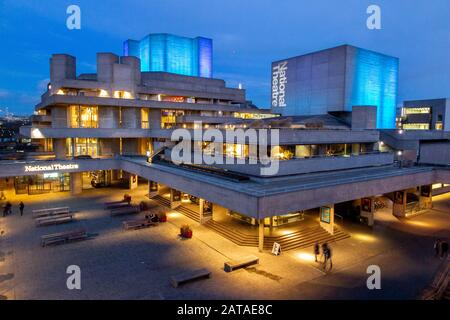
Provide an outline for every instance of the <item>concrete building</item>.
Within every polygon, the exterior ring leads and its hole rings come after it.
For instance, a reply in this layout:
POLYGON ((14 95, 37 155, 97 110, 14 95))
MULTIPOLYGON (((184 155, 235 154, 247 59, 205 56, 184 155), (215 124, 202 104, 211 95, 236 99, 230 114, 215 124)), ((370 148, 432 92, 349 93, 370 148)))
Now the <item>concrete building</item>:
POLYGON ((450 99, 444 99, 417 100, 409 101, 405 101, 400 111, 400 119, 398 127, 405 130, 437 130, 450 131, 450 99))
POLYGON ((202 37, 190 38, 167 34, 150 34, 139 41, 129 39, 124 42, 123 51, 123 56, 133 56, 141 59, 141 71, 146 72, 150 71, 159 72, 169 72, 184 75, 211 78, 213 73, 212 64, 212 39, 202 37))
POLYGON ((271 101, 272 111, 288 116, 297 115, 312 115, 345 112, 351 112, 353 106, 377 106, 377 128, 390 129, 395 128, 395 118, 399 61, 397 58, 348 45, 344 45, 278 61, 272 63, 272 82, 271 101))
MULTIPOLYGON (((50 58, 50 84, 36 107, 31 126, 21 128, 21 133, 40 145, 42 151, 53 153, 53 159, 31 158, 18 162, 3 162, 0 168, 1 188, 16 193, 34 193, 68 191, 77 194, 88 188, 112 185, 119 180, 125 188, 133 189, 140 183, 148 183, 148 196, 163 205, 180 211, 194 220, 203 223, 225 237, 241 245, 258 246, 260 250, 269 249, 274 242, 282 243, 284 249, 294 248, 298 245, 316 241, 314 237, 307 237, 300 232, 308 225, 310 235, 320 236, 323 241, 336 241, 347 236, 339 230, 334 217, 346 218, 360 216, 368 225, 373 225, 376 201, 381 196, 391 200, 394 216, 405 217, 422 212, 432 205, 432 185, 439 185, 439 190, 446 190, 450 181, 449 166, 432 159, 421 165, 413 164, 406 166, 396 161, 396 152, 405 146, 403 136, 386 134, 390 140, 382 138, 386 131, 377 129, 379 113, 377 107, 353 104, 351 109, 333 110, 337 113, 325 112, 279 117, 269 111, 256 108, 247 100, 244 90, 228 88, 223 80, 180 75, 162 72, 141 72, 140 59, 131 56, 119 57, 111 53, 98 53, 97 58, 97 73, 77 75, 75 57, 58 53, 50 58)), ((448 136, 432 137, 433 142, 448 143, 448 136)), ((418 153, 429 153, 418 147, 418 153)))

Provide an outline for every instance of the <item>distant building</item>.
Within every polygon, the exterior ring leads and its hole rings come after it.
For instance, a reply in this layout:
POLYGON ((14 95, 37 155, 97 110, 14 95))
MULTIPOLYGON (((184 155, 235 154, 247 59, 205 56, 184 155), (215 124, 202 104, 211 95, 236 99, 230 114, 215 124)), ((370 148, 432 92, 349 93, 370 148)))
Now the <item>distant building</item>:
POLYGON ((140 41, 128 39, 124 42, 123 51, 123 56, 132 56, 140 58, 141 62, 141 72, 155 71, 160 72, 168 72, 183 75, 211 78, 213 73, 212 66, 212 39, 201 37, 191 38, 168 34, 149 34, 140 41))
POLYGON ((450 131, 450 99, 441 99, 419 100, 409 101, 405 101, 401 110, 401 114, 399 120, 399 128, 407 130, 437 130, 450 131))
POLYGON ((272 63, 272 82, 271 101, 272 111, 286 116, 326 114, 330 112, 351 112, 353 106, 377 106, 377 128, 384 129, 395 128, 396 102, 399 59, 394 57, 348 45, 343 45, 336 47, 278 61, 272 63))

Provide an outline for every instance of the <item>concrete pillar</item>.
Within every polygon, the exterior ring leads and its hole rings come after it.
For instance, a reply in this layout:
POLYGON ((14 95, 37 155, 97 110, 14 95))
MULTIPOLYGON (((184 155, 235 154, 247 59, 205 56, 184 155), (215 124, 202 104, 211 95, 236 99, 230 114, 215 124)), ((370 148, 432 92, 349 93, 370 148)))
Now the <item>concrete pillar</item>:
POLYGON ((138 187, 138 177, 137 175, 126 172, 124 172, 124 178, 128 180, 129 182, 128 186, 130 190, 134 189, 138 187))
POLYGON ((334 204, 330 204, 330 205, 320 207, 319 214, 319 216, 320 226, 332 235, 334 234, 334 204))
POLYGON ((432 202, 432 185, 425 185, 420 187, 420 193, 419 200, 420 210, 423 210, 430 209, 433 207, 432 202))
POLYGON ((82 193, 82 174, 81 172, 77 172, 75 173, 70 173, 70 187, 71 193, 72 195, 76 195, 82 193))
POLYGON ((126 128, 139 129, 141 128, 141 112, 140 108, 131 108, 124 107, 121 109, 122 115, 122 128, 126 128))
POLYGON ((170 189, 170 201, 171 209, 174 209, 180 206, 181 204, 181 191, 176 190, 174 189, 170 189))
POLYGON ((119 128, 119 108, 117 107, 112 107, 102 106, 100 107, 99 108, 99 128, 119 128))
POLYGON ((258 219, 258 248, 260 252, 263 252, 264 248, 264 219, 258 219))
POLYGON ((406 215, 407 194, 407 190, 400 190, 402 191, 398 191, 394 192, 393 211, 393 215, 397 217, 405 217, 406 215))
POLYGON ((148 183, 148 197, 151 198, 156 197, 154 196, 158 195, 158 183, 154 181, 149 180, 148 183))
POLYGON ((361 201, 361 211, 360 213, 362 217, 367 217, 369 227, 374 225, 375 201, 375 197, 368 197, 366 198, 362 198, 361 201))
POLYGON ((159 109, 149 109, 149 128, 152 129, 161 129, 161 110, 159 109))
POLYGON ((66 150, 66 139, 62 138, 57 138, 59 139, 53 139, 53 150, 57 159, 67 159, 66 150))
POLYGON ((199 220, 201 224, 203 221, 203 216, 204 210, 205 200, 201 198, 199 198, 199 220))

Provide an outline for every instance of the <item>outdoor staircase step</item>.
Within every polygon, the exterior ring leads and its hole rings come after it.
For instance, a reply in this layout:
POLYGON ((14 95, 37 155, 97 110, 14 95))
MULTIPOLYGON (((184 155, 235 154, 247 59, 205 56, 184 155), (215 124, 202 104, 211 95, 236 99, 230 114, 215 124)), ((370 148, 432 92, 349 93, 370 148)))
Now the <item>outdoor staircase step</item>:
MULTIPOLYGON (((335 227, 335 233, 333 236, 319 226, 315 227, 312 227, 297 231, 287 235, 283 235, 278 237, 274 236, 266 237, 264 243, 264 248, 270 250, 274 242, 281 244, 283 251, 313 246, 317 242, 321 243, 328 242, 328 243, 338 241, 350 237, 350 235, 335 227)), ((241 246, 258 246, 258 236, 245 234, 232 229, 216 221, 211 220, 204 224, 224 237, 241 246)))

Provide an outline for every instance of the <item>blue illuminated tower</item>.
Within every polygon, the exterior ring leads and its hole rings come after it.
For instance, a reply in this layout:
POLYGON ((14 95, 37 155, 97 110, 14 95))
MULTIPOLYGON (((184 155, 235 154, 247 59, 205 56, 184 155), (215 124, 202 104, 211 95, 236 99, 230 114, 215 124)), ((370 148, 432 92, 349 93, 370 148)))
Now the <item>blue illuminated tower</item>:
POLYGON ((134 56, 141 59, 141 71, 145 72, 154 71, 168 72, 173 73, 190 76, 196 76, 210 78, 212 77, 212 40, 204 37, 189 38, 168 34, 149 34, 140 41, 132 40, 127 40, 124 42, 123 53, 126 56, 134 56))
POLYGON ((272 83, 271 100, 272 110, 285 116, 326 114, 330 112, 351 112, 353 106, 377 106, 377 128, 395 128, 396 104, 399 62, 398 58, 372 51, 347 45, 337 47, 278 61, 272 63, 272 83))

